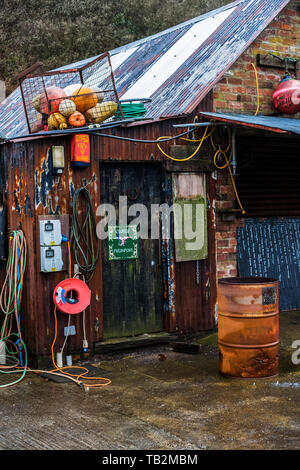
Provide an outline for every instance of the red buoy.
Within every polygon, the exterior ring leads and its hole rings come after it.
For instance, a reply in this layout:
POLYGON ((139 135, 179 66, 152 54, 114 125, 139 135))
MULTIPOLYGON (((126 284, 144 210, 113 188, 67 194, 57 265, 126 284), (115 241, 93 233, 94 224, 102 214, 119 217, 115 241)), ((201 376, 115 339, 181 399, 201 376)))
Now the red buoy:
POLYGON ((280 112, 284 114, 297 114, 300 110, 300 81, 292 79, 290 75, 286 75, 280 83, 276 89, 273 95, 274 104, 276 109, 280 112))
POLYGON ((85 310, 90 304, 91 296, 91 292, 88 286, 81 280, 77 278, 69 278, 62 281, 58 284, 54 290, 53 295, 53 299, 54 303, 61 312, 67 314, 77 314, 85 310))

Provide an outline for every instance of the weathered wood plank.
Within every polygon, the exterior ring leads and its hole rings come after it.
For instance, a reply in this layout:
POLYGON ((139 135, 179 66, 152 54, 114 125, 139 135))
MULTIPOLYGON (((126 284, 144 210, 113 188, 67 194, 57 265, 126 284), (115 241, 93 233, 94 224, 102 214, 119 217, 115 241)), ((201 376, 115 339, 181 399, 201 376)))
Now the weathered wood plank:
MULTIPOLYGON (((135 259, 108 261, 108 243, 106 239, 102 243, 103 282, 104 326, 104 337, 108 338, 134 335, 163 330, 162 285, 162 279, 161 266, 159 266, 159 245, 158 240, 152 240, 149 226, 149 239, 139 238, 139 258, 135 259)), ((134 204, 143 204, 147 209, 149 215, 151 211, 151 203, 160 204, 160 177, 161 169, 160 165, 122 164, 101 163, 101 202, 112 204, 116 207, 118 225, 119 196, 127 195, 128 208, 134 204)), ((127 223, 131 222, 135 217, 130 216, 127 223)))

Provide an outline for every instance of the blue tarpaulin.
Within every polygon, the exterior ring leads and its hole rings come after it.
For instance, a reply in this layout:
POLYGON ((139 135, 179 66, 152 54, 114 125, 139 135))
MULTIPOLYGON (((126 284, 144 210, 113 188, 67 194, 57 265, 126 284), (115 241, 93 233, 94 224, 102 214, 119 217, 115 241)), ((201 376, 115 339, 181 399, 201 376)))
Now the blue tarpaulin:
POLYGON ((216 113, 204 112, 200 113, 205 117, 210 119, 243 126, 250 127, 259 128, 264 130, 268 130, 276 132, 287 133, 300 134, 300 119, 294 118, 290 118, 278 116, 251 115, 237 114, 230 114, 216 113))
POLYGON ((243 228, 237 228, 237 242, 238 264, 239 275, 243 277, 256 276, 262 277, 275 278, 279 280, 279 311, 300 309, 300 219, 288 219, 270 219, 263 221, 256 219, 251 219, 245 220, 245 224, 243 228))

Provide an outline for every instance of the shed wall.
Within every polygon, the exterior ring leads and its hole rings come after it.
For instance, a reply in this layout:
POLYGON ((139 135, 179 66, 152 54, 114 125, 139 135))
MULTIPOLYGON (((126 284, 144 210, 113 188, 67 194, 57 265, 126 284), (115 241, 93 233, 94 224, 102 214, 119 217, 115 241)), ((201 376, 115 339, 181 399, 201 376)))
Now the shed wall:
MULTIPOLYGON (((28 262, 26 273, 21 317, 25 341, 32 357, 49 355, 54 335, 54 320, 52 294, 55 287, 67 274, 62 272, 47 274, 40 272, 39 259, 39 242, 38 219, 39 215, 58 215, 67 214, 71 217, 72 198, 76 188, 87 185, 92 197, 95 211, 100 203, 100 191, 99 166, 103 161, 136 162, 145 163, 159 160, 164 168, 164 159, 155 144, 142 144, 122 141, 106 137, 93 135, 91 139, 91 165, 86 168, 74 169, 70 162, 70 136, 34 139, 30 139, 22 142, 1 145, 1 179, 4 201, 8 208, 8 223, 10 229, 23 228, 28 244, 28 262), (61 176, 54 176, 49 155, 49 148, 53 145, 63 145, 65 149, 65 167, 61 176)), ((195 332, 213 327, 214 321, 216 297, 215 276, 215 246, 213 201, 215 189, 215 180, 208 174, 208 189, 207 196, 210 200, 209 217, 209 259, 200 263, 200 290, 196 282, 190 282, 187 297, 184 280, 195 279, 195 263, 174 263, 174 259, 167 260, 169 276, 164 282, 166 303, 169 307, 165 313, 165 331, 195 332), (170 279, 174 285, 170 291, 170 279)), ((102 283, 101 257, 90 284, 92 292, 92 302, 86 313, 86 324, 87 338, 90 345, 103 339, 102 283)), ((156 139, 160 136, 173 135, 180 132, 172 127, 174 123, 190 121, 194 117, 190 117, 116 129, 106 132, 137 139, 156 139)), ((82 345, 82 317, 78 314, 74 320, 77 334, 71 338, 72 349, 79 350, 82 345)), ((58 333, 57 344, 63 344, 63 327, 67 325, 67 318, 58 312, 58 333)), ((207 96, 199 110, 211 110, 211 95, 207 96)), ((166 145, 166 150, 170 152, 170 145, 166 145)))

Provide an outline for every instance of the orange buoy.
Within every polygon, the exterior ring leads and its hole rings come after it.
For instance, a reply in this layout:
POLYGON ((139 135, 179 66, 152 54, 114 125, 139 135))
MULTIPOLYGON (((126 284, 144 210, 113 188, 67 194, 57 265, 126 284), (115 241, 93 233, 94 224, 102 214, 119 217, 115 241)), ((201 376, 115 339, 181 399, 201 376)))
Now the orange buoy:
POLYGON ((58 284, 54 290, 53 295, 53 299, 54 303, 61 312, 67 314, 77 314, 85 310, 90 304, 91 296, 91 292, 89 288, 86 283, 79 279, 75 278, 69 278, 62 281, 58 284))
POLYGON ((85 117, 84 116, 81 112, 77 111, 76 111, 70 115, 68 121, 69 125, 72 127, 83 127, 86 123, 85 117))

